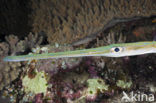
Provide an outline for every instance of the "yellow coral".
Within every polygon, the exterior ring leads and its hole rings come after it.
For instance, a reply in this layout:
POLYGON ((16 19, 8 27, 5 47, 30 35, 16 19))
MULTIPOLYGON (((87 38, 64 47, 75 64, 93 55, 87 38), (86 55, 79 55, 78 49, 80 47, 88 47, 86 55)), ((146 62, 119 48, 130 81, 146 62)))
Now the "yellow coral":
POLYGON ((88 86, 87 92, 89 92, 86 94, 91 95, 95 95, 99 92, 98 91, 102 93, 104 93, 105 90, 108 90, 108 85, 106 85, 104 81, 102 79, 98 78, 92 78, 94 79, 89 79, 87 80, 88 86))
POLYGON ((129 88, 132 86, 132 81, 127 82, 122 80, 118 80, 116 84, 117 86, 124 89, 129 88))
POLYGON ((28 75, 25 76, 22 81, 22 85, 24 86, 24 89, 26 93, 31 92, 35 94, 42 93, 46 93, 47 89, 47 82, 45 77, 45 73, 43 72, 37 72, 36 76, 32 79, 28 77, 28 75))

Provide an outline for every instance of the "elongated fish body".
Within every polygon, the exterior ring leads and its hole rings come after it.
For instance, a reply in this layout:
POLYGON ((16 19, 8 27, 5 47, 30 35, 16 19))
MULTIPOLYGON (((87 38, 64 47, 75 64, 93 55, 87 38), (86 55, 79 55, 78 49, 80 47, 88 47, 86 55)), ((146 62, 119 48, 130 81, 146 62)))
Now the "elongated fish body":
POLYGON ((120 57, 129 56, 145 54, 150 53, 156 53, 156 41, 147 41, 145 42, 141 42, 129 43, 113 44, 106 46, 95 48, 79 50, 71 51, 60 52, 52 53, 35 54, 28 55, 12 56, 8 56, 3 59, 5 61, 26 61, 36 59, 45 59, 56 58, 73 57, 78 57, 93 56, 97 56, 114 57, 120 57))

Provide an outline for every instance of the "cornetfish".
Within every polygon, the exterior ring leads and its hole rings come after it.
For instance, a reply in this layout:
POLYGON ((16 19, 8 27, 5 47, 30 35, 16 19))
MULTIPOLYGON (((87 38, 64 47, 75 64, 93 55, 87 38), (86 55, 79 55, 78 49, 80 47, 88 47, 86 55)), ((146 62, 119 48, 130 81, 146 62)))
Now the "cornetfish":
POLYGON ((35 54, 26 55, 12 56, 8 56, 3 59, 5 61, 15 61, 13 62, 22 61, 26 61, 36 59, 45 59, 56 58, 73 57, 80 57, 93 56, 97 56, 114 57, 119 57, 130 56, 146 54, 151 53, 156 53, 156 41, 144 41, 146 42, 141 42, 127 43, 111 44, 112 45, 105 46, 94 48, 86 49, 71 51, 60 52, 52 53, 35 54))

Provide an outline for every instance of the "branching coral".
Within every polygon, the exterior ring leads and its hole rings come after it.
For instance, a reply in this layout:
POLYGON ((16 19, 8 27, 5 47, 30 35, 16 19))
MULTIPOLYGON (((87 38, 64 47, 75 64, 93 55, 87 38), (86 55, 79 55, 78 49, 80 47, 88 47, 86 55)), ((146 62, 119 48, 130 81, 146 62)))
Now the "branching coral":
POLYGON ((5 37, 6 41, 6 44, 4 44, 9 46, 9 50, 8 53, 12 55, 16 55, 15 54, 20 52, 24 52, 29 49, 30 50, 35 47, 36 47, 41 44, 43 40, 43 36, 39 35, 41 33, 37 33, 35 34, 29 33, 27 38, 26 36, 24 40, 19 40, 17 36, 11 35, 5 37))
POLYGON ((110 31, 112 32, 109 32, 107 36, 103 37, 103 39, 99 40, 98 38, 97 41, 96 46, 100 46, 113 44, 118 43, 124 43, 126 40, 126 36, 125 36, 121 33, 115 33, 114 31, 110 31))
POLYGON ((110 32, 107 37, 104 38, 104 41, 107 45, 112 44, 118 43, 122 43, 126 41, 126 36, 122 36, 124 35, 120 33, 116 33, 116 35, 114 32, 110 32))
POLYGON ((35 48, 40 45, 43 41, 44 33, 42 32, 38 32, 40 33, 34 33, 36 34, 30 33, 29 34, 26 38, 25 36, 24 42, 26 48, 27 47, 26 49, 30 49, 35 48))
POLYGON ((34 47, 40 44, 41 44, 42 40, 42 38, 43 37, 39 36, 36 32, 35 37, 31 32, 28 37, 25 38, 25 40, 19 40, 17 36, 11 35, 7 36, 9 37, 4 37, 6 38, 6 42, 1 42, 0 45, 0 71, 1 69, 0 78, 0 90, 5 86, 9 84, 19 76, 20 72, 21 72, 23 67, 22 63, 18 62, 16 63, 12 63, 4 62, 3 59, 5 56, 10 55, 15 55, 19 53, 26 52, 24 51, 29 51, 34 47))
MULTIPOLYGON (((156 7, 155 0, 115 0, 117 1, 111 0, 73 0, 75 1, 69 0, 62 0, 52 1, 54 0, 44 1, 32 0, 32 7, 33 11, 31 16, 33 24, 33 31, 36 32, 43 31, 47 33, 49 43, 54 43, 56 42, 61 43, 71 43, 79 39, 81 39, 87 36, 95 35, 110 25, 108 22, 112 20, 122 21, 123 20, 127 18, 127 19, 139 16, 143 16, 144 17, 154 15, 156 14, 156 7), (119 20, 115 19, 113 18, 119 18, 119 20)), ((111 25, 115 23, 117 22, 111 22, 111 25)))
POLYGON ((0 83, 1 81, 0 86, 0 90, 4 88, 2 87, 4 87, 9 84, 14 80, 17 78, 21 71, 21 67, 22 68, 20 63, 5 63, 1 62, 0 65, 0 72, 1 70, 0 77, 0 83))
POLYGON ((9 49, 9 45, 7 43, 3 42, 1 43, 0 44, 0 69, 1 73, 0 74, 0 83, 1 81, 0 86, 0 90, 5 86, 9 84, 11 81, 15 80, 21 71, 20 67, 21 69, 21 64, 19 63, 6 63, 2 61, 3 57, 7 55, 8 55, 9 49))
POLYGON ((5 37, 6 41, 8 44, 10 48, 9 49, 9 53, 11 53, 11 55, 15 55, 15 53, 22 52, 24 52, 25 47, 23 46, 24 44, 24 42, 19 42, 19 41, 18 37, 13 35, 8 35, 10 36, 5 37))

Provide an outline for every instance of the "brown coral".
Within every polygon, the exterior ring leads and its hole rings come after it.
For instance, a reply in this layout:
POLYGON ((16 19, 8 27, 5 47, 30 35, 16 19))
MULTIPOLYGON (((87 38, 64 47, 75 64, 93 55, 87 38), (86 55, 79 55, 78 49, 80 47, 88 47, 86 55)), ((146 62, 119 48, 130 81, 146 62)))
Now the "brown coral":
POLYGON ((19 40, 17 36, 11 35, 7 36, 9 37, 4 37, 6 38, 6 42, 0 42, 0 72, 1 70, 0 75, 0 90, 2 90, 4 86, 5 86, 11 83, 11 82, 17 78, 22 70, 23 66, 20 62, 11 62, 13 63, 5 62, 4 63, 3 58, 8 55, 16 55, 17 53, 21 53, 29 50, 36 46, 41 44, 43 38, 36 33, 34 36, 31 32, 24 40, 19 40))
MULTIPOLYGON (((3 62, 2 58, 7 55, 8 55, 9 49, 9 44, 2 42, 4 43, 0 43, 0 72, 1 70, 0 75, 0 90, 4 88, 3 87, 7 85, 12 81, 16 79, 19 74, 21 70, 21 64, 19 63, 11 63, 3 62)), ((11 39, 13 40, 17 41, 15 39, 11 39)), ((15 41, 10 41, 13 42, 15 41)))
POLYGON ((125 37, 122 33, 118 32, 120 33, 115 33, 115 31, 110 31, 107 36, 105 33, 106 36, 100 40, 97 38, 97 42, 95 46, 96 47, 100 46, 113 44, 118 43, 124 43, 126 40, 126 35, 125 37))
POLYGON ((146 17, 148 16, 155 15, 156 13, 156 5, 155 0, 102 0, 52 0, 44 1, 32 0, 32 7, 33 11, 31 17, 32 17, 33 27, 33 31, 37 32, 41 31, 45 31, 47 33, 48 39, 49 42, 52 43, 56 42, 61 43, 71 43, 87 36, 95 35, 109 26, 117 22, 111 22, 111 24, 107 24, 111 21, 115 19, 113 18, 121 18, 118 21, 140 16, 146 17))

